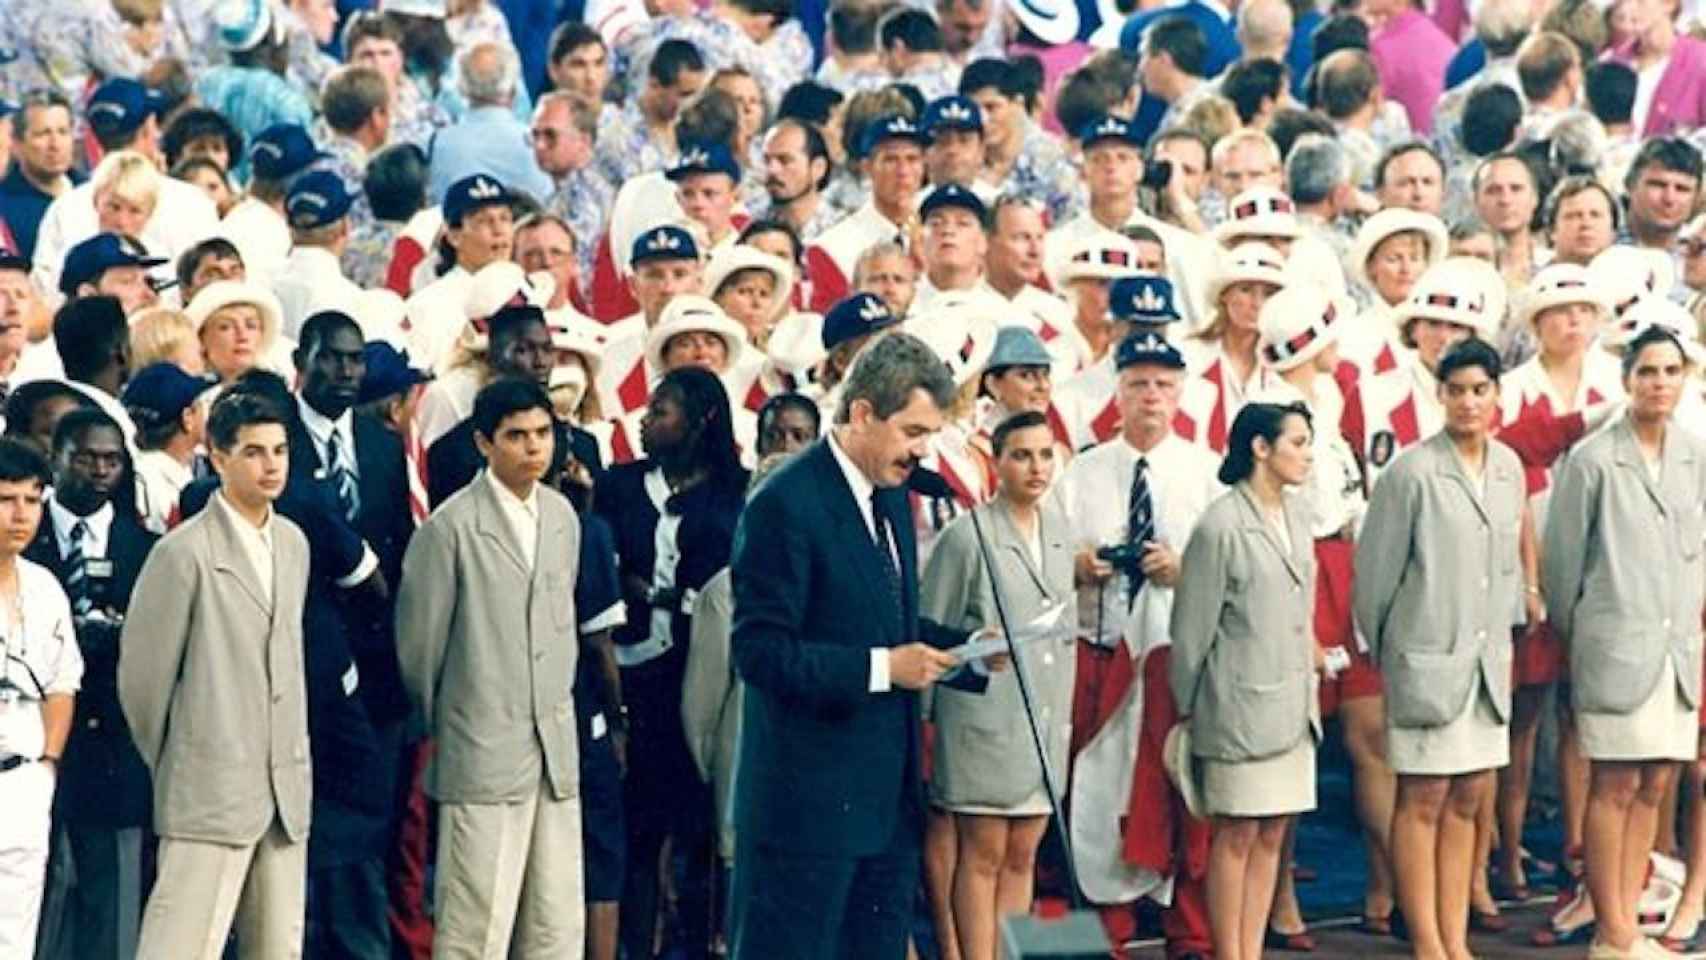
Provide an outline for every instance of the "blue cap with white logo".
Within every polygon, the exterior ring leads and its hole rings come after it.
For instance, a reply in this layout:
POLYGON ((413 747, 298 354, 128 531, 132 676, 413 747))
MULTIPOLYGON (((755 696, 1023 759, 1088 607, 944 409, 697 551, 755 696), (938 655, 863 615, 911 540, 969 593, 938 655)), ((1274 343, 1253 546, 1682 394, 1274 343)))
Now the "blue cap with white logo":
POLYGON ((443 215, 447 224, 453 227, 460 227, 465 217, 483 207, 510 204, 512 196, 505 186, 494 178, 481 173, 454 182, 447 190, 442 206, 443 215))
POLYGON ((863 132, 859 146, 859 155, 868 157, 880 145, 887 140, 896 139, 909 140, 921 146, 928 145, 928 138, 918 124, 909 117, 899 114, 890 114, 879 117, 867 126, 863 132))
POLYGON ((640 234, 634 242, 630 263, 636 267, 642 263, 657 260, 698 260, 700 256, 697 244, 691 232, 679 226, 666 224, 652 228, 640 234))
POLYGON ((824 316, 821 338, 824 349, 828 352, 843 343, 858 337, 865 336, 896 325, 900 322, 883 300, 871 293, 858 293, 838 303, 824 316))
POLYGON ((713 142, 690 142, 682 145, 681 153, 677 161, 665 174, 670 181, 679 181, 695 174, 719 173, 725 174, 738 184, 741 178, 740 167, 726 145, 713 142))
POLYGON ((150 116, 158 116, 165 107, 164 96, 134 80, 126 78, 114 78, 100 85, 91 97, 85 110, 86 119, 92 128, 104 138, 122 137, 140 128, 150 116))
POLYGON ((347 215, 354 199, 340 175, 330 170, 314 170, 297 179, 291 186, 285 201, 286 218, 292 228, 302 230, 313 230, 333 224, 347 215))
POLYGON ((926 136, 933 140, 939 131, 952 130, 983 132, 983 121, 981 111, 975 102, 963 95, 950 95, 930 102, 923 115, 923 129, 926 136))
POLYGON ((248 156, 251 169, 257 178, 275 181, 282 181, 302 171, 318 160, 329 156, 318 150, 304 126, 291 124, 278 124, 267 128, 257 135, 249 147, 248 156))
POLYGON ((1115 319, 1127 322, 1156 325, 1179 321, 1181 317, 1177 310, 1173 285, 1168 279, 1159 276, 1141 275, 1123 277, 1115 280, 1109 287, 1109 312, 1115 319))
POLYGON ((1168 341, 1152 331, 1125 337, 1116 348, 1115 363, 1116 369, 1122 371, 1131 367, 1143 365, 1158 366, 1182 371, 1186 365, 1182 353, 1168 341))

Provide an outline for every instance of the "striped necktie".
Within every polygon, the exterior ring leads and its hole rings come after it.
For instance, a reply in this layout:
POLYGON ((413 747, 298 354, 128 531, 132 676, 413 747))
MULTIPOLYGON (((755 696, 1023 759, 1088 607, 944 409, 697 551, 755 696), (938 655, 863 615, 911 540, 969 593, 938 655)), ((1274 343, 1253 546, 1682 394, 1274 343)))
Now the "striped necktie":
POLYGON ((86 521, 78 520, 71 529, 69 550, 65 560, 66 577, 65 586, 75 614, 80 617, 88 614, 92 608, 92 601, 89 597, 87 559, 84 548, 88 533, 86 521))
MULTIPOLYGON (((1136 464, 1128 502, 1127 544, 1141 557, 1144 544, 1155 539, 1152 496, 1147 477, 1148 464, 1146 458, 1139 458, 1136 464)), ((1146 578, 1140 568, 1133 568, 1127 575, 1127 600, 1129 609, 1146 578)))
POLYGON ((904 638, 904 599, 903 588, 890 529, 881 507, 877 499, 877 491, 872 491, 870 504, 873 526, 875 533, 875 544, 881 556, 885 577, 885 581, 894 604, 897 619, 902 621, 904 638))
POLYGON ((359 493, 353 473, 349 470, 344 458, 339 429, 334 425, 327 444, 326 465, 340 504, 347 519, 353 524, 356 520, 359 507, 359 493))

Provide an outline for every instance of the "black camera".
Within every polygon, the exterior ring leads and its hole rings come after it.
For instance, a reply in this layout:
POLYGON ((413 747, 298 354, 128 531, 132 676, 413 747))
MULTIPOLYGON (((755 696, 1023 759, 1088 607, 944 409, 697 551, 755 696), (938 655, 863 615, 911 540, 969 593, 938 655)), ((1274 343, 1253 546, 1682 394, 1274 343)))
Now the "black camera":
POLYGON ((1140 186, 1158 191, 1163 190, 1170 184, 1173 173, 1173 164, 1167 160, 1155 160, 1146 163, 1140 186))
POLYGON ((1128 571, 1140 569, 1141 565, 1141 548, 1133 544, 1118 544, 1100 547, 1095 552, 1096 557, 1119 570, 1128 571))

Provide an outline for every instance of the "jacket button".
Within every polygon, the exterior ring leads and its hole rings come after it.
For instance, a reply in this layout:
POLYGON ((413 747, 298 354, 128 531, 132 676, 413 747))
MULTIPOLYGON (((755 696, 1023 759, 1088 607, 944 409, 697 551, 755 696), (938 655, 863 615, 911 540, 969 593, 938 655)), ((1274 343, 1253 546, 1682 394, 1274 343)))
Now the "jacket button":
POLYGON ((99 728, 100 724, 99 718, 92 717, 88 719, 86 726, 90 729, 95 729, 99 728))
POLYGON ((1482 640, 1486 639, 1487 635, 1487 631, 1484 629, 1482 629, 1477 631, 1476 637, 1478 640, 1482 640))
POLYGON ((1672 625, 1672 621, 1669 617, 1663 620, 1662 626, 1666 629, 1670 629, 1672 625))

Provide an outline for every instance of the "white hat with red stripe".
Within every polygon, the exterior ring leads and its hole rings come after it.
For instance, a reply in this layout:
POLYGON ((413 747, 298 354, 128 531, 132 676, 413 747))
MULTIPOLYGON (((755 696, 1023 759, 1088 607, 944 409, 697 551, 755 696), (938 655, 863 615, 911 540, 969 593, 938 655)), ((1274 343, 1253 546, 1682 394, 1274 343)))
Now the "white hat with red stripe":
POLYGON ((1138 253, 1134 243, 1113 231, 1098 230, 1069 247, 1067 258, 1060 268, 1060 278, 1064 282, 1081 279, 1116 280, 1137 273, 1138 253))
POLYGON ((1700 343, 1695 332, 1696 322, 1687 309, 1665 298, 1648 296, 1641 298, 1615 318, 1605 329, 1602 338, 1606 346, 1619 353, 1649 328, 1656 327, 1666 330, 1678 338, 1689 361, 1698 365, 1706 355, 1706 347, 1700 343))
POLYGON ((1496 339, 1503 321, 1508 300, 1505 283, 1495 267, 1486 261, 1475 257, 1459 256, 1445 259, 1427 270, 1417 281, 1408 297, 1394 308, 1394 319, 1401 330, 1418 318, 1458 325, 1472 330, 1478 338, 1491 342, 1496 339))
POLYGON ((1613 316, 1621 316, 1639 301, 1650 297, 1667 298, 1676 281, 1675 265, 1670 255, 1661 250, 1625 245, 1615 245, 1605 249, 1592 260, 1587 268, 1589 279, 1603 294, 1613 316))
POLYGON ((1310 361, 1339 339, 1341 325, 1350 317, 1351 309, 1349 304, 1331 296, 1319 284, 1301 281, 1281 289, 1266 300, 1259 313, 1257 353, 1262 364, 1277 371, 1287 371, 1310 361))
POLYGON ((922 313, 909 317, 901 326, 902 331, 919 338, 942 358, 958 387, 977 377, 986 367, 995 347, 999 332, 995 315, 990 312, 996 305, 993 297, 951 293, 939 297, 922 313))
POLYGON ((1365 221, 1356 234, 1350 265, 1354 279, 1372 289, 1374 284, 1367 271, 1367 263, 1381 243, 1396 235, 1409 232, 1421 233, 1424 238, 1427 262, 1430 267, 1439 263, 1446 257, 1449 249, 1448 229, 1439 217, 1405 208, 1391 207, 1379 211, 1365 221))
POLYGON ((1519 320, 1524 324, 1531 324, 1541 312, 1557 307, 1574 304, 1589 305, 1600 311, 1602 318, 1612 317, 1612 305, 1606 287, 1585 267, 1567 263, 1554 263, 1537 271, 1520 295, 1519 320))
POLYGON ((732 277, 745 270, 762 271, 772 276, 776 290, 776 296, 785 299, 790 295, 794 280, 794 270, 786 261, 747 244, 733 244, 713 249, 705 267, 705 275, 702 289, 707 297, 715 298, 721 286, 732 277))
POLYGON ((647 360, 655 370, 665 370, 664 353, 671 339, 679 335, 694 332, 710 333, 720 338, 725 346, 726 357, 724 370, 734 369, 746 345, 746 333, 743 327, 732 319, 710 299, 695 295, 682 295, 674 298, 664 309, 656 326, 648 333, 645 346, 647 360))
POLYGON ((555 280, 543 271, 529 274, 518 264, 511 261, 494 261, 476 272, 464 300, 464 314, 468 322, 459 335, 458 346, 471 351, 482 352, 488 349, 489 341, 485 326, 487 319, 506 307, 533 306, 543 309, 555 293, 555 280))
POLYGON ((1222 246, 1231 246, 1240 239, 1259 240, 1270 237, 1295 240, 1302 235, 1302 228, 1297 219, 1295 205, 1288 195, 1269 186, 1256 186, 1241 192, 1227 203, 1227 218, 1214 228, 1213 234, 1215 241, 1222 246))
POLYGON ((1287 259, 1273 247, 1265 243, 1245 242, 1231 249, 1220 251, 1218 267, 1208 286, 1207 301, 1213 309, 1217 309, 1221 296, 1228 287, 1240 283, 1262 283, 1281 290, 1287 283, 1287 259))
POLYGON ((582 359, 590 376, 596 378, 608 340, 601 325, 569 307, 565 307, 545 312, 554 350, 576 354, 582 359))

